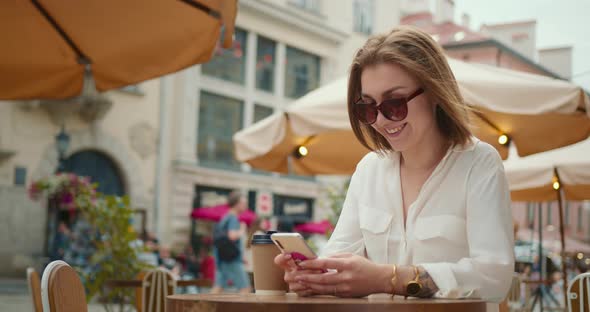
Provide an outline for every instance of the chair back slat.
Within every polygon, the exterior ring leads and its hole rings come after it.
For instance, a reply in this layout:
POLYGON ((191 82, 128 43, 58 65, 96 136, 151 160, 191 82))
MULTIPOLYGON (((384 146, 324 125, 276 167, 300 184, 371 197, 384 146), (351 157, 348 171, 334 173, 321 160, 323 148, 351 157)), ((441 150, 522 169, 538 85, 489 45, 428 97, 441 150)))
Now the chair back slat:
POLYGON ((34 312, 41 312, 43 311, 41 295, 41 291, 40 278, 38 272, 30 266, 27 270, 27 277, 29 292, 30 292, 33 305, 34 312))
POLYGON ((50 263, 46 268, 43 274, 41 286, 42 293, 43 311, 48 312, 87 312, 87 306, 85 292, 84 288, 78 275, 75 270, 66 263, 58 260, 50 263))
POLYGON ((161 269, 157 269, 146 273, 143 279, 142 288, 142 305, 143 312, 160 312, 165 311, 165 301, 167 296, 174 294, 176 286, 176 282, 172 276, 168 271, 161 269))
MULTIPOLYGON (((142 288, 136 288, 135 291, 135 306, 136 312, 143 312, 143 306, 142 308, 143 301, 142 288)), ((135 279, 142 281, 144 277, 147 272, 145 271, 141 271, 136 277, 135 279)))
POLYGON ((575 277, 570 283, 568 287, 567 293, 568 303, 568 312, 590 312, 590 273, 584 273, 575 277))

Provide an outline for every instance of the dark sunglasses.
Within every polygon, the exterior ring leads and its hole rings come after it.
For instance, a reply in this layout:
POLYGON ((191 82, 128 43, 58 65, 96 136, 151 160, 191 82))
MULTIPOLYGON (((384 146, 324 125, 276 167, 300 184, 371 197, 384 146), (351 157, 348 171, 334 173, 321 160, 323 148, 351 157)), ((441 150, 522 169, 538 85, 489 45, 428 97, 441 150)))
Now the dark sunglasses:
POLYGON ((369 104, 365 103, 360 99, 355 103, 353 111, 356 118, 361 122, 365 124, 372 124, 376 121, 379 111, 386 118, 392 121, 400 121, 406 118, 408 113, 408 108, 407 104, 413 99, 424 92, 423 88, 419 88, 413 93, 407 97, 403 98, 395 98, 384 100, 379 105, 371 103, 369 104))

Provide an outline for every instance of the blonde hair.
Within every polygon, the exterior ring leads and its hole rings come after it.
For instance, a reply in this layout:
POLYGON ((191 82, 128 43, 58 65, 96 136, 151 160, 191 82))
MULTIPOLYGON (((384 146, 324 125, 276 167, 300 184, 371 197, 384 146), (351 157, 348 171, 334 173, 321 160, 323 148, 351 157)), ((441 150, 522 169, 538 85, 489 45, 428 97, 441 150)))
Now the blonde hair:
POLYGON ((468 112, 469 108, 465 105, 456 81, 441 47, 433 40, 429 34, 413 26, 399 26, 386 34, 376 35, 369 38, 361 49, 356 53, 351 66, 348 87, 348 110, 350 122, 355 135, 362 145, 373 151, 384 152, 393 150, 385 138, 369 125, 361 123, 355 116, 353 112, 354 106, 361 96, 361 73, 367 67, 382 64, 395 64, 401 67, 414 78, 418 80, 430 100, 438 104, 436 110, 436 121, 439 129, 452 145, 462 145, 470 141, 471 135, 468 112))

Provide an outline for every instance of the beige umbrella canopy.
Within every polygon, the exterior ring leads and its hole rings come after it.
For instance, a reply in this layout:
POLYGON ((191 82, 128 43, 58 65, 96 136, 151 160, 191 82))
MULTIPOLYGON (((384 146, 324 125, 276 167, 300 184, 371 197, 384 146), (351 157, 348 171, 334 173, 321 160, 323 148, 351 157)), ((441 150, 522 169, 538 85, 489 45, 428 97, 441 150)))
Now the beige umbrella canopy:
MULTIPOLYGON (((477 116, 473 117, 475 135, 496 147, 504 159, 508 156, 508 147, 497 142, 503 133, 517 146, 519 154, 523 156, 571 144, 584 139, 590 134, 590 119, 587 113, 590 109, 590 101, 582 89, 568 82, 479 64, 474 64, 448 59, 466 102, 477 109, 477 116)), ((313 91, 293 103, 282 113, 277 113, 258 123, 237 133, 234 137, 237 159, 246 162, 259 169, 281 172, 289 172, 289 158, 292 158, 291 171, 300 174, 347 174, 353 172, 356 164, 367 151, 355 138, 350 127, 346 105, 347 76, 313 91), (305 146, 308 153, 304 158, 297 151, 300 146, 305 146)))
POLYGON ((503 162, 511 191, 511 196, 514 201, 557 201, 559 193, 555 189, 561 189, 565 198, 569 200, 590 200, 590 138, 572 145, 521 158, 511 158, 503 162))
POLYGON ((98 91, 110 90, 167 74, 210 59, 221 32, 222 24, 225 28, 224 45, 228 48, 231 44, 237 7, 236 0, 179 0, 175 1, 105 0, 65 1, 33 0, 29 1, 0 1, 0 37, 3 43, 0 53, 0 100, 35 99, 63 99, 80 95, 83 85, 85 70, 89 67, 92 72, 98 91))
MULTIPOLYGON (((566 251, 566 240, 564 232, 563 209, 563 197, 568 200, 590 200, 590 137, 578 143, 568 146, 521 158, 510 158, 503 163, 511 192, 512 201, 542 202, 547 201, 557 201, 559 206, 559 226, 562 251, 566 251)), ((567 284, 565 265, 563 269, 564 281, 564 292, 567 284)))

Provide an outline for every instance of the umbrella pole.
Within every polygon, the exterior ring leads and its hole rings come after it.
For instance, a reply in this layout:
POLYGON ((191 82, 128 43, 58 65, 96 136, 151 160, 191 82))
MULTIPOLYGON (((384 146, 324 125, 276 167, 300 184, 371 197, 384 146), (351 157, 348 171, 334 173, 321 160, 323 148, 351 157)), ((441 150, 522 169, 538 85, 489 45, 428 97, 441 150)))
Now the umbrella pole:
MULTIPOLYGON (((568 304, 567 295, 567 289, 568 285, 567 280, 566 255, 565 244, 564 225, 563 214, 563 207, 561 189, 557 188, 556 190, 557 194, 559 211, 560 233, 561 245, 562 253, 561 251, 562 263, 563 284, 564 296, 564 302, 566 309, 568 304)), ((557 172, 555 172, 556 176, 557 176, 557 172)), ((557 177, 558 181, 559 181, 559 177, 557 177)))
MULTIPOLYGON (((540 311, 543 312, 544 310, 544 301, 542 289, 544 286, 544 280, 545 266, 543 265, 544 261, 543 250, 543 224, 542 203, 538 203, 538 220, 539 234, 538 232, 539 240, 539 252, 538 250, 539 258, 539 264, 540 268, 539 281, 540 283, 537 289, 540 305, 540 311)), ((534 309, 534 303, 533 306, 534 309)))

